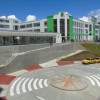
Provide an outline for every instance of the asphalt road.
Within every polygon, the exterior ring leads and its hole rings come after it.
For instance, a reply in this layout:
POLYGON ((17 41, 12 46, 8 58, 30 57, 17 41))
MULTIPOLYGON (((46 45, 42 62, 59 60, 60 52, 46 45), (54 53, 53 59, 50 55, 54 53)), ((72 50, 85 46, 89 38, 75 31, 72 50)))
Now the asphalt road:
POLYGON ((10 84, 8 89, 7 92, 7 100, 100 100, 100 64, 83 65, 78 63, 79 64, 74 64, 70 65, 57 67, 47 68, 37 70, 29 72, 18 77, 10 84))

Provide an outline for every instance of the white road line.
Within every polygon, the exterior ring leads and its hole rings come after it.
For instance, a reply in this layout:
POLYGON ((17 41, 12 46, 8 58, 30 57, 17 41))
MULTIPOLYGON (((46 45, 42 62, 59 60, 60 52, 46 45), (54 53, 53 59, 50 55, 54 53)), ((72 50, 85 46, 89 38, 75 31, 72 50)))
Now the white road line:
POLYGON ((95 82, 89 77, 85 77, 87 78, 91 81, 92 85, 95 85, 95 82))
POLYGON ((42 83, 43 79, 40 79, 39 82, 39 87, 42 88, 43 88, 43 87, 42 83))
POLYGON ((14 96, 14 87, 19 80, 22 78, 20 77, 16 79, 12 85, 10 89, 10 96, 14 96))
POLYGON ((47 88, 48 86, 47 81, 49 80, 45 79, 44 82, 44 84, 47 88))
POLYGON ((36 85, 36 84, 38 80, 39 79, 35 79, 34 83, 33 84, 34 89, 37 90, 38 89, 36 85))
POLYGON ((95 75, 92 76, 94 76, 98 79, 100 80, 100 77, 99 77, 95 75))
POLYGON ((25 78, 24 78, 20 80, 16 87, 16 90, 17 94, 20 94, 20 86, 23 81, 25 78))
POLYGON ((30 78, 27 78, 22 85, 22 90, 24 93, 27 92, 25 86, 27 82, 30 78))
POLYGON ((38 96, 36 97, 39 98, 41 100, 46 100, 38 96))
POLYGON ((28 86, 29 91, 32 91, 31 84, 34 79, 33 78, 29 81, 28 86))
POLYGON ((90 77, 94 79, 98 85, 99 87, 100 85, 100 83, 95 77, 91 76, 90 77))

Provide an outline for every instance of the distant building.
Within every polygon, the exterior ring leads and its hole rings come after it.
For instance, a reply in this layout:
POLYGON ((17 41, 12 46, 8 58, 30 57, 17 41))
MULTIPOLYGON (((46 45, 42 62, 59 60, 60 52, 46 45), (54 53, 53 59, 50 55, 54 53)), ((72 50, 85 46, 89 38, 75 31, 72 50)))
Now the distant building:
MULTIPOLYGON (((5 31, 4 35, 7 32, 12 31, 12 34, 15 30, 18 34, 19 31, 19 34, 23 32, 24 34, 26 31, 27 35, 28 33, 32 33, 36 35, 36 34, 40 33, 41 35, 40 34, 41 38, 43 34, 44 33, 48 35, 48 33, 51 34, 56 34, 56 38, 52 40, 54 41, 53 42, 59 43, 63 42, 72 41, 70 40, 79 41, 92 41, 99 40, 100 38, 100 24, 95 22, 85 22, 81 20, 73 18, 74 17, 69 14, 65 12, 60 12, 57 14, 55 14, 44 19, 21 23, 22 22, 16 19, 8 19, 0 18, 0 29, 1 31, 5 31)), ((35 41, 34 38, 33 40, 35 41)), ((2 36, 3 38, 3 35, 2 36)))

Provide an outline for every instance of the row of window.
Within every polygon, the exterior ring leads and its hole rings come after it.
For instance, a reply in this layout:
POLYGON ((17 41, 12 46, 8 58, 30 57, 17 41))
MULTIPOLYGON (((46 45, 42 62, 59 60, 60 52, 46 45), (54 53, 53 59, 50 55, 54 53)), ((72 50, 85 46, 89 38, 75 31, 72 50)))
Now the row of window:
POLYGON ((74 35, 74 40, 88 40, 88 36, 87 35, 83 36, 85 35, 74 35))
MULTIPOLYGON (((39 27, 40 26, 40 22, 36 23, 32 23, 34 24, 30 23, 32 24, 20 25, 20 28, 28 28, 35 27, 39 27)), ((47 22, 45 20, 44 25, 45 26, 47 26, 47 22)))
POLYGON ((81 23, 73 21, 73 26, 76 27, 84 28, 84 23, 81 23))
MULTIPOLYGON (((76 27, 84 28, 84 23, 81 23, 73 21, 73 26, 76 27)), ((85 24, 85 28, 88 28, 90 26, 87 24, 85 24)))
POLYGON ((0 19, 0 22, 7 23, 9 23, 9 20, 4 20, 0 19))
POLYGON ((9 28, 9 25, 0 25, 0 28, 9 28))
POLYGON ((82 34, 90 32, 86 29, 85 28, 85 32, 84 33, 84 29, 81 29, 73 28, 73 33, 81 33, 82 34))
MULTIPOLYGON (((33 31, 34 32, 40 32, 40 29, 36 29, 32 30, 26 30, 31 32, 33 31)), ((47 32, 47 28, 46 29, 45 27, 44 32, 47 32)))

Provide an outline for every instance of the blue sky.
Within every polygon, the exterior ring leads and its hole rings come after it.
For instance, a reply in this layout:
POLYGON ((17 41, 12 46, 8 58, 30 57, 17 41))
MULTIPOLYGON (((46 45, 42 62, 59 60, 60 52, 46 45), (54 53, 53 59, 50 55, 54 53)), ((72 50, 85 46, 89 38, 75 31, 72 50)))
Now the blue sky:
POLYGON ((39 19, 46 18, 46 17, 51 15, 54 14, 58 13, 60 11, 65 11, 69 13, 75 18, 80 18, 84 16, 88 16, 88 13, 93 10, 100 9, 100 0, 1 0, 0 3, 0 16, 3 16, 16 15, 16 17, 22 21, 25 21, 26 20, 26 16, 31 15, 35 15, 37 19, 39 19))

